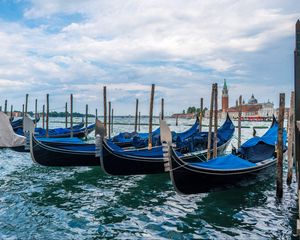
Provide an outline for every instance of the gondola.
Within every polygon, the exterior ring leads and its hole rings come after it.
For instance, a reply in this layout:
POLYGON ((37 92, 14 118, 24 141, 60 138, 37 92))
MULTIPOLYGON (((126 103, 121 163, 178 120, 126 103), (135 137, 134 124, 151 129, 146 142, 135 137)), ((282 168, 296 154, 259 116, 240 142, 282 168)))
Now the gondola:
POLYGON ((60 144, 56 143, 55 146, 51 146, 42 142, 37 140, 33 134, 30 134, 30 150, 31 156, 33 161, 41 165, 46 166, 54 166, 58 167, 67 166, 99 166, 100 164, 99 157, 96 157, 95 152, 95 144, 75 144, 77 143, 69 144, 60 144))
MULTIPOLYGON (((70 127, 68 128, 58 128, 50 129, 48 130, 49 138, 67 138, 71 136, 71 132, 72 132, 73 131, 73 137, 77 137, 81 138, 86 136, 86 134, 88 134, 92 132, 94 130, 95 126, 94 124, 88 126, 87 128, 83 127, 84 125, 84 123, 82 122, 74 126, 72 131, 70 127)), ((42 138, 46 137, 46 129, 42 128, 35 128, 34 133, 37 138, 42 138)), ((23 128, 18 128, 16 132, 16 134, 23 136, 24 136, 24 132, 23 128)))
MULTIPOLYGON (((261 137, 254 137, 245 142, 235 154, 231 154, 215 158, 206 162, 188 163, 180 156, 176 153, 171 144, 171 138, 169 129, 164 121, 161 122, 162 140, 164 147, 164 151, 166 154, 167 165, 173 185, 178 193, 185 194, 191 194, 202 193, 220 189, 225 189, 229 187, 252 183, 261 180, 270 175, 269 173, 273 172, 276 165, 277 159, 275 151, 277 139, 278 124, 276 120, 274 119, 272 124, 268 131, 261 137)), ((284 149, 286 149, 286 133, 284 130, 284 149)))
MULTIPOLYGON (((147 148, 130 150, 125 150, 116 145, 112 142, 102 137, 101 145, 102 151, 100 155, 102 169, 108 174, 115 175, 128 175, 151 174, 161 173, 165 172, 164 161, 163 157, 162 146, 157 146, 149 150, 147 148)), ((218 153, 222 154, 229 144, 234 132, 234 126, 230 118, 228 116, 223 125, 219 128, 218 135, 219 140, 218 143, 218 153)), ((193 152, 182 153, 178 152, 184 161, 191 162, 206 159, 207 149, 201 150, 193 152)), ((207 132, 202 134, 207 135, 207 132)))
MULTIPOLYGON (((123 148, 128 147, 142 148, 147 147, 148 143, 148 138, 149 134, 147 133, 141 133, 133 132, 131 133, 127 132, 123 132, 125 133, 120 133, 110 139, 113 143, 123 148)), ((197 117, 196 120, 194 124, 187 130, 183 132, 177 133, 173 132, 173 139, 175 142, 178 137, 182 140, 188 138, 194 134, 198 131, 199 131, 199 121, 197 117)), ((157 128, 156 130, 152 132, 152 145, 155 146, 160 145, 160 128, 157 128)))
MULTIPOLYGON (((147 139, 149 134, 147 133, 128 132, 123 132, 114 136, 110 139, 113 143, 123 148, 130 147, 134 146, 134 142, 137 142, 142 140, 147 139)), ((158 127, 156 130, 152 132, 152 136, 156 136, 160 132, 158 127)))
MULTIPOLYGON (((16 131, 21 128, 23 128, 23 118, 18 118, 20 119, 13 120, 12 119, 11 124, 12 126, 14 131, 16 131)), ((33 121, 35 124, 39 122, 40 118, 38 115, 38 118, 33 119, 33 121)))
POLYGON ((99 157, 96 157, 95 144, 89 144, 81 142, 80 141, 76 142, 71 140, 68 142, 57 142, 53 141, 43 142, 38 140, 34 135, 32 131, 33 127, 28 127, 30 134, 30 150, 31 156, 33 161, 41 165, 46 166, 95 166, 100 165, 99 157))

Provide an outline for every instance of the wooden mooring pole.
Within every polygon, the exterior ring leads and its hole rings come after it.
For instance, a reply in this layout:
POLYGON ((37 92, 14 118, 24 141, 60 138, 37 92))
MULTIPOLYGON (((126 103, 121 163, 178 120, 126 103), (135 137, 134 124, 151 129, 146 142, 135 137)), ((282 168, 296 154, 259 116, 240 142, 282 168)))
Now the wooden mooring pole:
POLYGON ((242 109, 242 97, 240 94, 238 105, 238 148, 240 148, 241 144, 241 125, 242 109))
POLYGON ((283 195, 283 124, 284 120, 285 100, 285 95, 284 93, 280 93, 279 105, 278 124, 277 147, 277 174, 276 184, 277 182, 276 189, 276 194, 277 198, 281 199, 283 195))
POLYGON ((86 104, 86 108, 85 119, 85 125, 86 129, 85 130, 85 139, 87 139, 88 131, 87 129, 88 125, 88 104, 86 104))
POLYGON ((178 126, 178 115, 176 115, 176 120, 175 125, 178 126))
POLYGON ((73 94, 71 94, 70 97, 70 124, 71 136, 69 137, 73 137, 73 94))
POLYGON ((164 98, 162 98, 161 101, 161 118, 163 121, 164 117, 164 98))
POLYGON ((23 103, 22 105, 22 117, 24 117, 25 113, 25 108, 23 103))
POLYGON ((35 124, 34 124, 36 128, 37 124, 37 107, 38 101, 39 100, 35 99, 35 116, 34 114, 35 118, 35 124))
POLYGON ((288 169, 287 180, 287 184, 290 185, 292 181, 293 163, 293 158, 294 142, 295 138, 294 140, 295 133, 294 135, 294 113, 295 103, 294 99, 295 99, 294 91, 291 92, 290 106, 289 117, 288 121, 289 125, 288 134, 288 169))
POLYGON ((149 128, 148 145, 148 149, 151 150, 152 148, 152 128, 153 112, 154 97, 155 85, 156 84, 152 84, 151 89, 150 103, 149 120, 149 128))
POLYGON ((200 99, 200 104, 199 119, 199 132, 202 132, 202 128, 203 114, 203 98, 200 99))
POLYGON ((7 100, 5 100, 4 113, 7 114, 7 100))
POLYGON ((13 105, 11 105, 10 118, 12 121, 13 117, 13 105))
POLYGON ((138 128, 139 133, 140 132, 141 118, 141 113, 139 111, 139 115, 138 128))
POLYGON ((113 131, 114 117, 114 110, 112 107, 111 114, 111 132, 113 136, 113 131))
POLYGON ((217 156, 217 149, 218 135, 217 137, 218 129, 218 87, 217 83, 215 83, 214 88, 214 130, 213 147, 213 158, 216 158, 217 156))
POLYGON ((68 126, 68 105, 66 101, 65 106, 65 128, 69 127, 68 126))
MULTIPOLYGON (((296 41, 294 55, 294 79, 295 101, 295 111, 294 109, 295 115, 295 159, 297 164, 298 196, 298 207, 300 210, 300 173, 299 175, 300 167, 300 110, 300 57, 300 23, 299 18, 296 24, 295 29, 296 41)), ((300 221, 298 218, 297 223, 297 234, 299 237, 300 233, 300 221)), ((300 212, 299 214, 299 219, 300 217, 300 212)))
POLYGON ((47 94, 46 97, 46 112, 47 110, 46 117, 46 137, 49 137, 49 94, 47 94))
POLYGON ((98 117, 98 109, 96 107, 95 112, 95 118, 97 121, 98 117))
POLYGON ((111 136, 111 101, 109 101, 108 104, 108 137, 110 140, 111 136))
POLYGON ((103 107, 104 113, 104 124, 105 132, 105 136, 107 136, 107 99, 106 90, 106 86, 104 86, 103 89, 103 99, 104 109, 103 107))
POLYGON ((207 158, 208 160, 211 159, 211 150, 212 134, 212 127, 213 111, 214 102, 215 88, 213 83, 212 87, 211 98, 210 106, 209 123, 208 139, 207 148, 207 158))
POLYGON ((137 132, 138 122, 138 109, 139 101, 140 100, 136 99, 136 103, 135 114, 135 121, 134 128, 134 132, 137 132))
POLYGON ((45 105, 43 105, 42 113, 43 111, 42 116, 42 127, 44 130, 45 126, 45 105))
POLYGON ((25 103, 25 114, 27 114, 28 108, 28 98, 29 94, 26 94, 25 103))

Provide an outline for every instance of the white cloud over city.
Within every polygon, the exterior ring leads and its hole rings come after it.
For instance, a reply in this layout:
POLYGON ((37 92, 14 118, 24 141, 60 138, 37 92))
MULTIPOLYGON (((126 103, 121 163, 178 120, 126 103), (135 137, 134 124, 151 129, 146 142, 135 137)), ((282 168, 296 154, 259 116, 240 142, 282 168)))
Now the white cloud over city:
POLYGON ((87 102, 91 109, 102 106, 102 87, 107 84, 109 97, 115 109, 115 114, 133 114, 135 98, 141 99, 142 113, 147 114, 151 82, 157 85, 155 113, 159 113, 159 98, 165 98, 167 112, 176 112, 193 105, 199 105, 199 97, 204 97, 208 106, 211 83, 218 82, 221 89, 225 77, 229 86, 230 102, 232 106, 240 93, 247 100, 253 92, 258 100, 263 101, 271 100, 277 105, 278 92, 289 93, 293 86, 293 68, 294 24, 300 16, 300 5, 294 0, 288 2, 278 1, 228 1, 113 1, 61 1, 57 0, 47 1, 36 0, 28 1, 13 1, 13 7, 18 8, 19 14, 13 17, 4 11, 5 1, 1 3, 0 16, 0 106, 6 99, 19 110, 27 92, 30 93, 32 106, 36 97, 43 103, 46 93, 50 93, 51 103, 54 109, 60 109, 69 98, 69 94, 73 93, 75 97, 75 109, 82 112, 87 102))

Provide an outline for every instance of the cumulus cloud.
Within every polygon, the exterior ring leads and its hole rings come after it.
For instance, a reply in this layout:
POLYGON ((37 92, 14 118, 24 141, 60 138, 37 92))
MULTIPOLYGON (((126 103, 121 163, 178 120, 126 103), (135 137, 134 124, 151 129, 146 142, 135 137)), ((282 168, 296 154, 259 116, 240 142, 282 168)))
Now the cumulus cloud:
MULTIPOLYGON (((54 105, 60 106, 72 91, 82 106, 78 106, 80 111, 84 109, 84 101, 94 107, 99 106, 101 99, 101 92, 103 85, 107 85, 111 98, 121 114, 126 114, 128 108, 123 107, 137 97, 147 103, 151 83, 157 83, 157 98, 165 97, 166 102, 175 103, 169 105, 169 111, 178 111, 192 104, 197 105, 200 97, 205 97, 208 103, 211 82, 221 83, 227 77, 232 100, 240 93, 248 94, 251 87, 259 94, 270 99, 278 98, 268 86, 280 83, 284 74, 292 70, 286 60, 291 54, 290 46, 293 40, 293 26, 299 12, 300 7, 296 0, 285 3, 279 0, 271 1, 247 0, 243 1, 226 0, 196 1, 190 0, 184 1, 174 0, 160 1, 156 0, 144 1, 131 0, 127 1, 115 0, 59 1, 31 0, 23 11, 23 17, 13 22, 0 19, 0 40, 1 44, 0 59, 0 79, 11 87, 13 82, 16 91, 0 98, 10 98, 21 105, 25 91, 44 100, 44 94, 48 92, 54 94, 54 105)), ((280 85, 283 91, 290 91, 292 84, 292 74, 287 76, 286 84, 280 85)))

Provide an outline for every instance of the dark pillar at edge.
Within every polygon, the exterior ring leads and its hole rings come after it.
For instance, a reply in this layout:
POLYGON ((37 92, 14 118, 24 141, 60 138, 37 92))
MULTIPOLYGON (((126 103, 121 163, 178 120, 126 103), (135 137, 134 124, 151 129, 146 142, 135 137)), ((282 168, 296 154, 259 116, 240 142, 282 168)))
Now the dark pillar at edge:
MULTIPOLYGON (((298 172, 300 168, 300 132, 298 128, 297 127, 297 121, 300 121, 300 70, 300 21, 298 20, 296 24, 296 45, 294 53, 294 65, 295 89, 295 125, 296 123, 295 130, 295 151, 296 159, 298 166, 298 172)), ((299 176, 300 174, 298 174, 298 188, 300 191, 299 176)))

